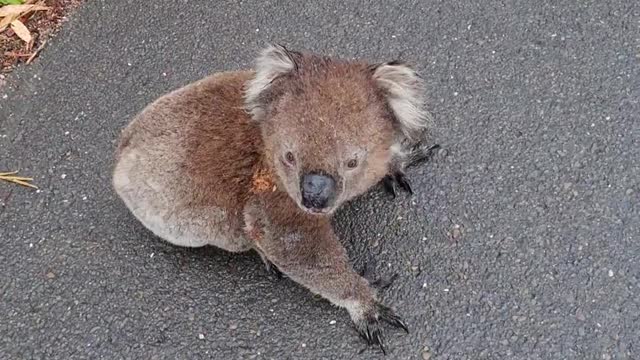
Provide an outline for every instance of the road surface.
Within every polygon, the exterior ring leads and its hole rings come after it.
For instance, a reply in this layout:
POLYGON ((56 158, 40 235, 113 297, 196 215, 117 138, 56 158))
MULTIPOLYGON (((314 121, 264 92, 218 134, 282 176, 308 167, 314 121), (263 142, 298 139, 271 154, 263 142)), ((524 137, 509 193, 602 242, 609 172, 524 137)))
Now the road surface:
POLYGON ((111 189, 110 174, 114 144, 120 129, 149 102, 168 91, 216 71, 246 68, 266 41, 282 42, 292 48, 379 61, 401 58, 416 65, 428 83, 428 102, 437 124, 432 141, 443 147, 431 162, 409 172, 416 195, 392 200, 379 188, 344 208, 335 221, 356 269, 373 260, 380 275, 399 273, 398 281, 382 297, 404 317, 413 332, 387 331, 388 359, 639 359, 640 351, 640 4, 635 1, 400 1, 396 2, 316 1, 305 6, 275 1, 119 1, 93 0, 79 9, 33 65, 19 68, 0 91, 0 170, 18 170, 34 177, 40 192, 0 183, 0 359, 383 359, 381 352, 368 348, 357 336, 346 313, 313 296, 289 280, 277 281, 270 277, 255 254, 233 256, 212 248, 192 250, 173 247, 152 236, 130 215, 111 189))

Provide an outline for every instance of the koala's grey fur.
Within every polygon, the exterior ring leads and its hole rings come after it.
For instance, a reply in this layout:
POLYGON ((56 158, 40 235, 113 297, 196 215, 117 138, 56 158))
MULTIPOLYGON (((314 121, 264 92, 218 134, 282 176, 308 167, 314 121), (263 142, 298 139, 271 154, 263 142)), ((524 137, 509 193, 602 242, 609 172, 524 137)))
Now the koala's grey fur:
POLYGON ((272 264, 293 280, 348 311, 358 330, 369 342, 382 345, 381 321, 407 329, 399 317, 378 301, 375 289, 351 268, 345 251, 333 232, 329 216, 343 203, 365 192, 391 173, 401 173, 428 126, 429 116, 423 108, 423 82, 410 67, 396 62, 373 65, 358 61, 347 61, 287 50, 280 46, 269 46, 258 57, 255 70, 218 73, 164 95, 146 107, 123 131, 117 151, 113 182, 116 191, 136 218, 158 236, 176 245, 194 247, 213 245, 231 252, 257 251, 268 264, 272 264), (320 171, 336 180, 336 199, 322 214, 311 214, 300 202, 300 177, 310 171, 320 171))

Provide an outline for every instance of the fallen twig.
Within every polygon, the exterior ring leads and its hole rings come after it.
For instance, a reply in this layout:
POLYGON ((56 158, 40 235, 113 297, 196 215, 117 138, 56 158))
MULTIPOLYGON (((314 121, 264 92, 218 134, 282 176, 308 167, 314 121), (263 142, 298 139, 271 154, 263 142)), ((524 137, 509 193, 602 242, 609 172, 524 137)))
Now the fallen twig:
POLYGON ((4 55, 7 56, 16 58, 19 57, 30 57, 34 54, 32 53, 19 53, 11 51, 7 52, 5 52, 4 55))
POLYGON ((26 64, 30 64, 35 58, 38 54, 44 47, 47 42, 46 38, 31 55, 26 61, 26 64))

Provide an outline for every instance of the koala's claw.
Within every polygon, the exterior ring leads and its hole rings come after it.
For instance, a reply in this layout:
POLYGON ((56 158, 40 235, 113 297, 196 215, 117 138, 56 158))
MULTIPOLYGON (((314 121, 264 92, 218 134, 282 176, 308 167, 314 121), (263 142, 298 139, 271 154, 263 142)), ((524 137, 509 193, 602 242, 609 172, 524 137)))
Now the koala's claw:
POLYGON ((411 195, 413 195, 413 191, 412 189, 409 181, 405 174, 401 172, 397 172, 394 176, 395 180, 402 189, 407 192, 411 195))
POLYGON ((281 271, 263 255, 261 253, 260 256, 264 264, 267 271, 268 272, 273 275, 277 279, 282 279, 283 275, 281 271))
POLYGON ((395 198, 398 193, 398 187, 413 196, 413 191, 409 181, 403 170, 416 166, 428 160, 433 157, 434 152, 440 148, 440 144, 436 144, 430 147, 427 147, 422 144, 417 144, 412 148, 410 157, 405 165, 398 169, 393 170, 383 178, 383 183, 385 190, 395 198))
POLYGON ((380 318, 387 323, 395 327, 403 329, 408 335, 409 332, 408 327, 400 317, 394 313, 392 309, 382 305, 378 305, 381 307, 380 314, 380 318))
POLYGON ((410 160, 406 167, 413 167, 421 164, 431 159, 433 156, 436 150, 440 149, 441 147, 438 143, 429 147, 425 147, 424 144, 417 144, 412 150, 410 160))
POLYGON ((283 275, 281 271, 274 265, 270 263, 269 264, 265 264, 267 271, 278 279, 282 279, 283 277, 283 275))
POLYGON ((386 355, 386 350, 382 333, 382 327, 380 323, 377 319, 367 319, 365 324, 361 325, 362 328, 358 330, 362 338, 364 338, 368 345, 375 345, 379 346, 382 352, 386 355))
POLYGON ((408 179, 404 173, 398 171, 393 174, 387 175, 383 178, 383 183, 385 190, 395 198, 397 195, 397 187, 399 186, 401 190, 405 191, 412 195, 413 195, 413 191, 411 187, 410 183, 408 179))
POLYGON ((385 356, 386 352, 382 327, 382 322, 385 322, 395 327, 403 329, 405 332, 409 333, 408 328, 401 318, 394 313, 392 309, 381 304, 376 304, 373 310, 369 311, 356 325, 359 333, 362 338, 366 340, 369 345, 378 345, 385 356))
POLYGON ((396 184, 394 178, 390 175, 386 175, 383 179, 383 184, 385 191, 391 195, 394 199, 397 195, 396 184))

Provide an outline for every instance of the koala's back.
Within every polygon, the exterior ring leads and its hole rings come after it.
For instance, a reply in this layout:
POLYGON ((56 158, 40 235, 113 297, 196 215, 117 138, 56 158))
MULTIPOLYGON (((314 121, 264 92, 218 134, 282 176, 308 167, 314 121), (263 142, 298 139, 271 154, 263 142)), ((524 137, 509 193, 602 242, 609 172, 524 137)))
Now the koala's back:
POLYGON ((252 76, 252 72, 232 72, 213 75, 163 96, 145 108, 123 131, 117 151, 113 180, 115 189, 128 207, 143 224, 157 235, 177 245, 186 246, 200 246, 212 244, 231 251, 245 251, 250 247, 242 232, 241 214, 255 162, 259 159, 262 147, 259 130, 243 109, 242 87, 245 82, 252 76))

